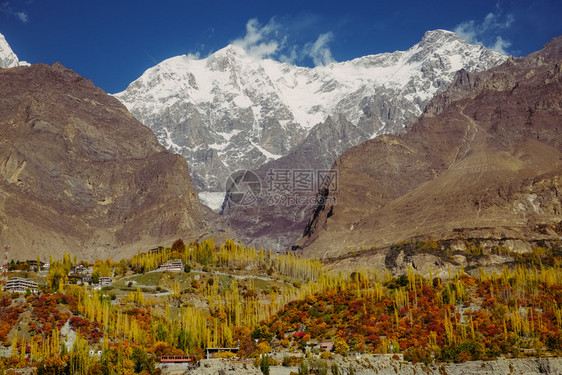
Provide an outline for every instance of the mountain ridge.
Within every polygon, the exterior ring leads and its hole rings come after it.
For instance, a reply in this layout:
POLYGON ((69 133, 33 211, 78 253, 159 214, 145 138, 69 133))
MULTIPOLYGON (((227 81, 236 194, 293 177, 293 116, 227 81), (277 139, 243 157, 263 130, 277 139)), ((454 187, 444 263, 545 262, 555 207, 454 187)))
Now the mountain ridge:
POLYGON ((123 92, 115 94, 139 120, 153 130, 162 144, 187 158, 192 169, 192 176, 199 192, 224 192, 226 178, 237 169, 256 169, 264 163, 286 155, 306 138, 312 128, 321 124, 330 116, 344 115, 363 135, 359 142, 381 133, 396 132, 419 115, 430 98, 449 83, 455 71, 464 67, 470 70, 482 70, 503 61, 505 57, 478 46, 468 44, 451 32, 442 30, 427 31, 420 42, 406 51, 364 56, 350 61, 313 68, 300 67, 269 60, 259 60, 248 56, 240 47, 228 46, 203 59, 183 55, 171 58, 149 69, 123 92))
MULTIPOLYGON (((373 129, 382 129, 390 123, 395 125, 393 132, 406 131, 406 126, 414 121, 411 102, 403 101, 402 96, 406 95, 406 91, 385 90, 363 100, 363 118, 356 124, 350 121, 343 114, 331 115, 322 123, 315 125, 309 132, 304 141, 297 145, 286 156, 266 162, 253 172, 261 179, 262 183, 267 182, 270 174, 275 170, 305 170, 320 171, 329 169, 337 157, 352 147, 370 139, 373 129), (387 119, 384 126, 381 119, 387 119)), ((279 200, 279 193, 272 197, 263 197, 251 205, 238 205, 225 201, 222 208, 223 215, 231 227, 236 230, 244 241, 255 246, 281 250, 290 248, 302 234, 315 208, 315 192, 302 192, 285 191, 279 200), (270 204, 276 200, 283 201, 280 205, 270 204), (293 202, 304 202, 297 204, 286 204, 289 200, 293 202)), ((454 33, 437 31, 426 33, 420 45, 408 51, 371 56, 358 60, 362 63, 393 65, 396 60, 414 61, 420 64, 430 66, 420 69, 435 73, 426 82, 438 88, 446 84, 449 80, 444 74, 440 79, 435 74, 436 68, 426 55, 439 55, 434 51, 427 51, 428 46, 435 46, 435 39, 444 38, 438 44, 447 46, 449 40, 459 41, 454 33)), ((410 80, 407 85, 416 87, 410 80)), ((423 106, 424 101, 418 105, 423 106)))
POLYGON ((83 259, 108 258, 118 259, 134 254, 141 248, 146 249, 169 243, 181 236, 187 240, 226 233, 228 229, 219 217, 207 207, 200 205, 190 179, 185 159, 166 150, 149 129, 138 122, 121 103, 88 80, 57 63, 51 66, 42 64, 0 70, 0 89, 4 94, 0 102, 0 127, 2 135, 0 151, 0 232, 5 245, 17 251, 11 256, 17 259, 34 259, 38 253, 60 256, 63 251, 75 254, 83 259))
POLYGON ((341 172, 339 190, 332 193, 338 204, 318 206, 299 245, 308 256, 339 256, 355 250, 382 247, 419 237, 426 238, 522 238, 544 240, 559 240, 557 225, 562 220, 559 181, 562 171, 561 159, 562 87, 562 37, 554 39, 540 51, 519 59, 510 58, 504 63, 487 71, 477 73, 459 72, 451 86, 429 103, 424 114, 409 132, 399 136, 385 135, 356 146, 342 155, 333 166, 341 172))

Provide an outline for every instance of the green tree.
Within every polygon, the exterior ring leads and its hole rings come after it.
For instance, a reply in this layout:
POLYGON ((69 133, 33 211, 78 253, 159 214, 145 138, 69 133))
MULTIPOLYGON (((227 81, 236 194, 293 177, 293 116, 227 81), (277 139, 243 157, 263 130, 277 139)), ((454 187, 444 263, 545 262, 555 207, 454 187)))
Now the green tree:
POLYGON ((301 375, 308 375, 310 372, 309 367, 307 361, 303 360, 299 366, 298 369, 298 374, 301 375))
POLYGON ((264 375, 269 375, 270 373, 270 367, 269 358, 267 354, 264 354, 261 360, 260 367, 261 370, 264 375))
POLYGON ((204 266, 210 265, 215 262, 215 247, 213 239, 203 241, 195 250, 195 261, 204 266))
POLYGON ((267 341, 271 341, 273 337, 273 335, 269 330, 269 328, 265 325, 260 325, 255 327, 252 333, 251 338, 255 340, 264 339, 267 341))
POLYGON ((58 291, 61 284, 65 285, 68 280, 68 273, 70 269, 65 266, 65 265, 58 262, 53 263, 55 264, 50 265, 49 272, 46 279, 48 287, 54 292, 58 291))
POLYGON ((100 276, 99 272, 95 271, 97 272, 93 272, 92 274, 91 281, 92 279, 92 284, 98 284, 99 282, 100 276))
POLYGON ((134 372, 137 373, 144 371, 151 373, 153 373, 154 369, 154 365, 149 358, 147 353, 145 349, 140 347, 134 347, 131 358, 134 364, 134 372))
POLYGON ((188 331, 181 329, 177 335, 178 347, 188 353, 192 351, 195 345, 194 339, 192 333, 188 331))
POLYGON ((339 367, 338 367, 337 363, 333 363, 331 367, 331 371, 333 375, 340 375, 339 367))

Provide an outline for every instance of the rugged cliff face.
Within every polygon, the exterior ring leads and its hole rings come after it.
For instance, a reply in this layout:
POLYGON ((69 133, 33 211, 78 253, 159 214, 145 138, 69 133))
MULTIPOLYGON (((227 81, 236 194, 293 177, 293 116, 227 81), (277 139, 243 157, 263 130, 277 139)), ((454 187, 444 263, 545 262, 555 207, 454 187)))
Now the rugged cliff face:
POLYGON ((281 158, 266 163, 253 172, 261 180, 262 188, 260 197, 249 204, 233 204, 227 199, 224 204, 222 213, 225 219, 246 243, 259 247, 281 251, 287 249, 300 237, 316 205, 316 193, 321 183, 319 174, 327 172, 340 153, 358 143, 358 139, 365 135, 342 116, 330 117, 324 122, 314 127, 304 142, 294 148, 292 152, 281 158), (274 189, 271 185, 282 184, 284 175, 288 176, 287 187, 282 189, 274 189), (298 188, 298 176, 307 178, 309 183, 298 188), (324 153, 318 151, 326 149, 324 153))
POLYGON ((27 67, 0 69, 0 133, 0 236, 3 245, 10 245, 11 257, 20 259, 34 257, 37 253, 58 255, 65 251, 86 259, 105 257, 119 258, 130 255, 138 249, 164 244, 178 237, 191 238, 208 235, 222 225, 216 214, 200 205, 190 179, 186 160, 163 149, 151 131, 136 120, 118 100, 108 95, 89 81, 58 64, 50 66, 40 64, 27 67))
POLYGON ((479 46, 467 43, 450 31, 434 30, 426 32, 421 41, 407 50, 366 56, 349 61, 311 68, 301 67, 265 59, 257 59, 248 55, 239 47, 229 46, 203 59, 186 56, 173 57, 148 70, 124 91, 116 95, 142 123, 151 128, 167 148, 184 156, 189 161, 195 185, 209 204, 213 196, 219 207, 224 193, 225 181, 232 172, 241 169, 255 170, 267 162, 287 155, 305 140, 311 132, 316 132, 322 142, 307 143, 320 155, 339 155, 348 148, 379 134, 397 132, 420 115, 428 101, 450 83, 456 71, 462 68, 472 71, 487 69, 504 61, 506 57, 479 46), (323 142, 321 132, 330 133, 332 129, 322 130, 329 116, 336 119, 341 116, 346 119, 350 134, 323 142))
POLYGON ((521 59, 511 59, 491 70, 479 73, 460 72, 450 88, 431 102, 422 118, 404 136, 382 136, 354 147, 337 160, 333 167, 339 170, 338 190, 329 192, 337 203, 318 206, 299 245, 307 256, 332 257, 363 249, 385 246, 412 238, 494 238, 559 239, 558 223, 562 220, 562 206, 560 198, 560 180, 562 173, 562 37, 546 45, 544 49, 521 59))
MULTIPOLYGON (((225 198, 225 184, 232 173, 238 170, 251 170, 262 180, 264 192, 269 184, 268 175, 272 169, 288 171, 290 175, 305 170, 317 171, 328 169, 338 156, 350 148, 379 134, 399 132, 419 116, 430 99, 437 93, 445 89, 459 69, 478 71, 497 65, 507 58, 483 47, 469 44, 451 32, 443 30, 427 31, 421 41, 407 50, 366 56, 349 61, 311 68, 253 58, 237 46, 229 46, 203 59, 186 56, 178 56, 167 60, 148 70, 124 91, 116 95, 139 120, 151 128, 167 148, 182 155, 188 160, 195 185, 203 202, 218 211, 225 198)), ((314 192, 289 190, 273 197, 263 195, 250 205, 223 205, 223 216, 246 243, 273 249, 284 250, 300 237, 307 221, 314 208, 314 192)))
MULTIPOLYGON (((276 171, 287 171, 291 178, 303 171, 311 171, 316 177, 313 186, 318 187, 318 173, 330 168, 339 155, 354 146, 368 140, 377 134, 397 133, 413 122, 432 95, 443 90, 454 77, 452 61, 465 50, 462 66, 475 71, 490 67, 504 60, 486 50, 465 44, 453 33, 439 30, 426 33, 421 42, 407 51, 366 57, 342 64, 333 70, 346 68, 353 73, 365 68, 365 74, 389 70, 395 72, 385 80, 372 80, 373 93, 364 88, 352 93, 342 92, 339 104, 330 112, 330 116, 310 129, 304 140, 292 148, 287 155, 265 163, 253 172, 261 179, 265 190, 270 183, 270 175, 276 171)), ((315 191, 304 191, 290 188, 285 191, 272 195, 264 194, 255 202, 249 205, 225 205, 222 212, 226 220, 242 237, 246 243, 273 249, 286 250, 301 236, 316 203, 315 191)))

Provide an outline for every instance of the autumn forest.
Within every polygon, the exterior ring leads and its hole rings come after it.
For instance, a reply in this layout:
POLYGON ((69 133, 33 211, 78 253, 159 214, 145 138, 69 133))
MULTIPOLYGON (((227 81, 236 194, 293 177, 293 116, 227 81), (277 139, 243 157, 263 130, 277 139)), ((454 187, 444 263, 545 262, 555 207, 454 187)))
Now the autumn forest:
POLYGON ((411 266, 406 274, 394 276, 387 270, 361 269, 350 272, 332 271, 318 261, 300 258, 292 254, 281 255, 251 248, 229 241, 217 247, 213 240, 187 244, 178 239, 171 248, 161 248, 118 262, 107 259, 88 264, 65 254, 61 260, 50 259, 49 271, 37 272, 26 262, 12 264, 9 274, 33 278, 39 281, 40 292, 13 293, 3 292, 0 299, 0 340, 9 352, 0 362, 0 369, 35 367, 38 374, 153 374, 161 372, 157 365, 163 356, 193 356, 195 360, 204 357, 206 348, 237 348, 236 352, 224 351, 218 355, 251 360, 260 365, 271 351, 287 352, 287 361, 297 365, 304 360, 290 353, 307 353, 320 342, 333 342, 333 352, 323 352, 320 357, 327 363, 335 356, 347 356, 353 353, 402 354, 404 360, 423 363, 452 362, 511 357, 560 355, 562 344, 562 275, 559 258, 552 256, 552 249, 542 249, 536 261, 491 274, 481 270, 471 275, 461 270, 449 272, 448 277, 420 276, 411 266), (97 289, 69 277, 78 266, 92 269, 92 279, 112 277, 112 284, 97 289), (164 270, 159 267, 174 261, 184 265, 181 271, 164 270))

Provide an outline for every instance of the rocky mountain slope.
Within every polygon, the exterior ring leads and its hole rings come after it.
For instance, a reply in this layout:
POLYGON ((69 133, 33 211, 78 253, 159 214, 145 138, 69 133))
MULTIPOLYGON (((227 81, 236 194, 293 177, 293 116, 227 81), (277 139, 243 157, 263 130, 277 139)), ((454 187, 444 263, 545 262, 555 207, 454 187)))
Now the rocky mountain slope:
POLYGON ((560 197, 560 179, 562 175, 562 36, 545 45, 543 50, 520 59, 511 58, 502 65, 481 73, 459 72, 450 88, 432 101, 421 118, 408 133, 400 136, 383 135, 353 148, 340 157, 333 166, 339 171, 338 191, 323 191, 325 196, 332 196, 337 202, 318 206, 307 228, 306 236, 299 243, 306 255, 318 257, 333 257, 364 249, 380 248, 409 239, 486 238, 505 243, 512 239, 541 240, 557 240, 561 237, 562 205, 560 197))
POLYGON ((270 60, 260 60, 250 57, 241 48, 229 46, 203 59, 187 56, 178 56, 167 60, 149 69, 125 90, 115 96, 125 104, 136 118, 153 130, 162 144, 185 157, 192 168, 193 180, 202 197, 216 209, 222 201, 226 179, 232 172, 242 169, 257 170, 262 164, 289 154, 295 147, 303 142, 315 126, 323 127, 328 117, 344 117, 351 127, 340 139, 320 143, 315 151, 318 155, 330 155, 334 158, 350 147, 379 134, 399 131, 408 123, 419 116, 429 99, 449 84, 457 70, 464 68, 470 71, 485 70, 503 61, 505 57, 479 46, 467 44, 450 31, 437 30, 427 32, 419 43, 408 50, 367 56, 350 61, 313 68, 299 67, 270 60))
POLYGON ((316 193, 323 177, 330 174, 330 167, 340 153, 356 144, 352 141, 362 138, 364 134, 342 115, 336 117, 330 117, 324 122, 314 127, 303 142, 295 147, 289 154, 278 159, 269 161, 253 172, 261 182, 261 190, 259 196, 246 204, 235 203, 229 197, 224 201, 221 213, 227 222, 239 235, 244 242, 253 246, 282 251, 289 247, 302 236, 305 227, 316 206, 316 193), (325 150, 322 154, 319 150, 325 150))
POLYGON ((117 259, 130 255, 140 249, 165 244, 179 237, 186 239, 220 233, 222 222, 214 212, 200 204, 190 179, 185 159, 168 151, 161 146, 152 132, 136 120, 118 100, 108 95, 89 81, 57 63, 51 66, 41 64, 0 70, 0 180, 0 236, 3 245, 11 246, 10 256, 17 259, 34 259, 38 253, 60 255, 64 252, 75 254, 84 259, 107 258, 117 259))

